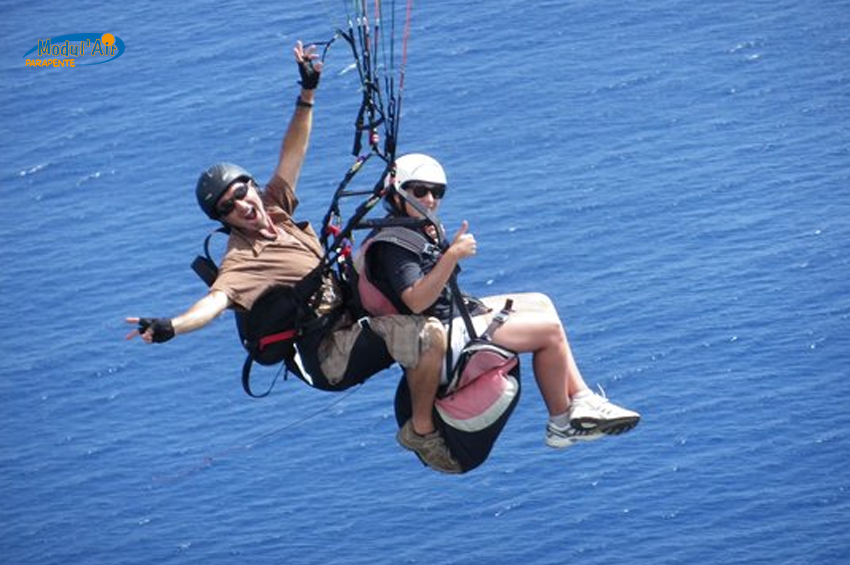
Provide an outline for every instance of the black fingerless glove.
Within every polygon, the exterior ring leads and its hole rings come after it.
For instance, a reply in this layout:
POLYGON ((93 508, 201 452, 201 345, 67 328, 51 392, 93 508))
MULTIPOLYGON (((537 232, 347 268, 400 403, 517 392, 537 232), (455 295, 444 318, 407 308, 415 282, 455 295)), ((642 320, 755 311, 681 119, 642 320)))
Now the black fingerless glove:
POLYGON ((165 318, 139 318, 139 333, 144 333, 150 328, 152 331, 152 341, 158 343, 166 342, 174 337, 175 333, 171 319, 165 318))
POLYGON ((320 74, 313 66, 312 60, 307 59, 299 62, 298 66, 301 79, 299 82, 303 89, 310 90, 317 88, 319 82, 320 74))

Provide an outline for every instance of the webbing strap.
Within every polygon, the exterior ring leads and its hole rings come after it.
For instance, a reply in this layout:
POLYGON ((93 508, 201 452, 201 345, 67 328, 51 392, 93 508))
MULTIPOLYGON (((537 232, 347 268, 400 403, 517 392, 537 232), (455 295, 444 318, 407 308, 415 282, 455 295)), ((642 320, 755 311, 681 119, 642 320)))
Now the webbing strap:
POLYGON ((210 242, 212 237, 218 232, 229 236, 230 230, 227 226, 222 226, 211 232, 206 236, 203 246, 205 256, 197 255, 191 264, 193 271, 211 288, 218 275, 218 267, 212 257, 210 250, 210 242))
POLYGON ((507 320, 512 312, 513 300, 509 298, 505 301, 503 309, 495 315, 486 329, 480 337, 482 339, 490 341, 494 332, 500 328, 507 320))
POLYGON ((446 377, 450 379, 453 373, 455 361, 451 344, 451 339, 455 315, 453 310, 457 307, 466 328, 469 340, 475 340, 477 336, 471 317, 471 315, 463 299, 463 295, 459 287, 457 280, 457 273, 455 270, 449 278, 449 284, 451 295, 451 307, 448 330, 448 336, 449 342, 445 359, 446 363, 446 377))
POLYGON ((297 331, 294 329, 281 332, 260 338, 258 345, 259 350, 262 351, 268 346, 278 342, 290 340, 297 336, 297 331))
MULTIPOLYGON (((252 366, 254 361, 252 355, 247 355, 242 370, 242 386, 245 393, 253 398, 263 398, 269 395, 273 389, 281 373, 280 370, 276 375, 265 391, 261 393, 255 393, 250 386, 250 375, 252 366)), ((289 367, 284 365, 283 370, 285 371, 284 378, 285 379, 289 372, 289 367)))
MULTIPOLYGON (((440 246, 433 244, 422 232, 410 229, 401 224, 386 223, 386 227, 380 229, 368 238, 368 242, 372 244, 380 242, 384 242, 393 244, 411 252, 419 256, 425 255, 436 256, 440 254, 440 246)), ((421 226, 425 223, 419 222, 421 226)))

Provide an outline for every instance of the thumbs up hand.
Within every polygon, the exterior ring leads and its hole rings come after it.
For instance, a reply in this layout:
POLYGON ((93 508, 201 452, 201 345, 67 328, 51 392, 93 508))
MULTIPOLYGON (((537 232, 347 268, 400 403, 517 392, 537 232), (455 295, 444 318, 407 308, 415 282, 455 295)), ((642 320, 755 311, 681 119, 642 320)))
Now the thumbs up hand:
POLYGON ((456 259, 461 260, 477 254, 477 243, 473 235, 468 232, 469 223, 464 219, 460 228, 455 235, 448 251, 455 254, 456 259))

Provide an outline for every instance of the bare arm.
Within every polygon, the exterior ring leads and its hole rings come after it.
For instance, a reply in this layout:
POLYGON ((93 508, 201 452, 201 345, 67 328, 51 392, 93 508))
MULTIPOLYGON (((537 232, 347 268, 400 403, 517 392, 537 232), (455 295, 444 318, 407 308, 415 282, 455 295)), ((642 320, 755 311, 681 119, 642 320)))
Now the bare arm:
MULTIPOLYGON (((275 174, 283 179, 294 189, 298 180, 308 147, 310 134, 312 129, 312 107, 315 97, 315 84, 311 84, 307 81, 302 71, 302 87, 299 97, 300 102, 296 106, 281 144, 279 159, 275 174)), ((300 67, 308 65, 316 75, 315 81, 321 72, 322 63, 314 61, 319 57, 315 52, 315 46, 303 47, 299 40, 293 50, 296 61, 300 67)))
MULTIPOLYGON (((175 336, 197 330, 207 325, 224 311, 232 303, 227 295, 220 291, 212 291, 199 300, 182 314, 169 320, 175 336)), ((127 339, 131 339, 139 335, 147 343, 153 343, 155 328, 149 327, 142 331, 134 330, 127 335, 127 339)), ((139 325, 142 319, 137 317, 130 317, 125 319, 129 324, 139 325)))
POLYGON ((205 326, 222 313, 230 304, 230 300, 224 292, 220 291, 212 291, 199 300, 184 313, 172 319, 172 323, 175 330, 175 334, 182 334, 197 330, 205 326))
POLYGON ((400 298, 412 312, 418 314, 426 310, 437 300, 460 261, 475 254, 477 250, 477 246, 474 237, 466 232, 468 224, 465 220, 457 233, 452 244, 440 258, 432 270, 401 293, 400 298))
POLYGON ((415 314, 420 314, 432 305, 438 298, 458 263, 456 255, 449 249, 440 259, 433 269, 425 276, 403 291, 400 296, 405 305, 415 314))

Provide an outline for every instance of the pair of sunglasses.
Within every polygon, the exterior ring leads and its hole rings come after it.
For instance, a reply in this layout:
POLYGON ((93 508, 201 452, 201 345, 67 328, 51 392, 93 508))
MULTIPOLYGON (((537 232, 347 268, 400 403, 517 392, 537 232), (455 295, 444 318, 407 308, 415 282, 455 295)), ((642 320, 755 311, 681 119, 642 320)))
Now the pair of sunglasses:
POLYGON ((439 200, 443 198, 446 190, 446 186, 441 184, 410 183, 403 187, 417 198, 424 198, 429 192, 435 199, 439 200))
POLYGON ((224 217, 230 214, 236 208, 236 202, 244 199, 247 195, 250 181, 247 183, 241 183, 236 186, 231 197, 218 203, 217 207, 217 211, 220 217, 224 217))

